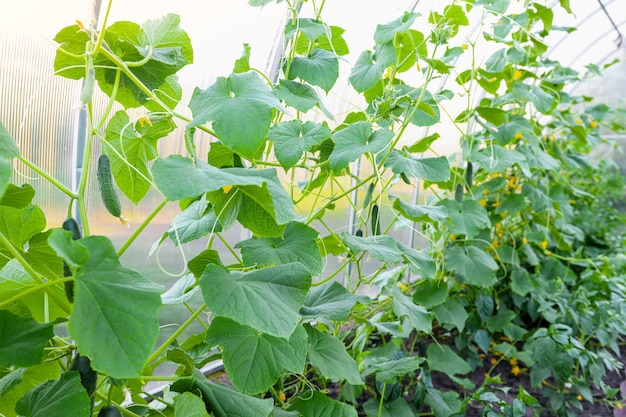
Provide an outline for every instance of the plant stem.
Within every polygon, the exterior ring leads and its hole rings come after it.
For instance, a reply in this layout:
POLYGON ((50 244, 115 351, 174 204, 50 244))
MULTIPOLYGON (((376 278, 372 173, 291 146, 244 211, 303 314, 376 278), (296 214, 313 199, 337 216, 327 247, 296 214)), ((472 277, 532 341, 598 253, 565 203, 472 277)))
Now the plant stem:
POLYGON ((166 205, 169 201, 168 199, 164 199, 146 218, 136 229, 133 233, 122 246, 118 249, 117 253, 118 257, 122 257, 121 256, 150 223, 154 218, 166 205))
POLYGON ((167 348, 169 346, 176 340, 178 336, 183 333, 186 329, 204 310, 208 305, 204 304, 194 312, 174 333, 158 348, 153 353, 146 362, 148 364, 152 362, 158 358, 167 348))
POLYGON ((66 277, 60 279, 52 280, 36 285, 20 291, 19 293, 8 299, 0 303, 0 309, 10 305, 14 302, 26 296, 39 291, 44 290, 48 287, 55 286, 61 283, 73 281, 74 277, 66 277))
POLYGON ((19 160, 38 174, 44 178, 62 192, 72 199, 78 199, 77 195, 68 188, 62 184, 51 175, 28 160, 20 155, 16 158, 19 160))

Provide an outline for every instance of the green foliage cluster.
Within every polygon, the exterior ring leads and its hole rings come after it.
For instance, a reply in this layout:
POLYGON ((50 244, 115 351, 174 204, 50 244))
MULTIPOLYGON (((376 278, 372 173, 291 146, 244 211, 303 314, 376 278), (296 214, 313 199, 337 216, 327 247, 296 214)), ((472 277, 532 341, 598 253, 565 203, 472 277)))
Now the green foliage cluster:
MULTIPOLYGON (((609 162, 594 162, 588 155, 603 140, 599 129, 613 109, 568 93, 568 87, 585 76, 546 57, 545 37, 553 30, 553 10, 538 2, 522 1, 522 13, 511 13, 509 0, 446 1, 439 10, 408 13, 376 27, 371 50, 359 53, 348 79, 367 105, 338 121, 322 100, 338 80, 340 58, 350 52, 341 28, 322 21, 323 4, 312 1, 313 17, 301 17, 299 1, 284 1, 292 16, 285 26, 285 52, 276 82, 249 65, 251 49, 246 45, 231 74, 192 94, 190 119, 174 110, 183 95, 175 74, 194 60, 190 40, 173 14, 142 24, 117 22, 98 31, 75 24, 58 32, 55 74, 84 82, 82 97, 90 122, 83 167, 89 167, 95 141, 109 159, 104 199, 114 198, 108 168, 119 190, 135 205, 155 188, 164 199, 119 249, 107 237, 91 235, 85 201, 86 183, 97 173, 84 168, 77 191, 71 190, 22 156, 10 133, 0 124, 0 414, 8 416, 104 415, 145 416, 357 416, 356 404, 366 416, 463 415, 472 406, 487 416, 522 416, 548 407, 553 415, 571 416, 599 390, 609 404, 617 404, 617 391, 603 385, 602 377, 621 366, 616 359, 626 330, 626 287, 620 219, 613 206, 623 183, 609 162), (207 247, 188 262, 188 272, 168 291, 120 263, 120 257, 168 203, 181 207, 165 236, 180 246, 202 238, 207 247), (10 184, 11 166, 17 160, 35 170, 68 197, 68 215, 77 207, 83 231, 46 226, 46 215, 34 202, 34 188, 10 184), (490 370, 479 387, 466 376, 484 363, 485 356, 497 363, 509 361, 512 373, 528 373, 532 386, 543 387, 545 398, 535 398, 520 386, 512 403, 502 399, 508 390, 490 370), (185 304, 199 291, 203 302, 165 342, 155 347, 160 332, 157 311, 167 305, 185 304), (460 154, 424 156, 440 138, 438 123, 448 115, 460 133, 460 154), (179 125, 185 127, 185 155, 159 156, 158 143, 179 125), (433 89, 434 80, 450 76, 468 105, 458 116, 449 116, 445 103, 456 98, 454 91, 433 89), (349 206, 356 212, 355 233, 337 233, 326 221, 333 212, 349 206), (221 358, 232 387, 208 381, 199 369, 221 358), (424 248, 412 247, 394 237, 393 229, 409 225, 429 242, 424 248), (483 65, 458 66, 483 40, 495 48, 483 65), (147 381, 169 381, 164 397, 153 401, 142 393, 147 381), (95 115, 91 100, 95 85, 111 99, 103 114, 95 115), (421 205, 400 195, 405 186, 424 188, 430 200, 421 205), (231 243, 220 235, 238 222, 252 237, 231 243), (476 14, 484 20, 476 39, 458 38, 476 14), (432 382, 434 372, 445 373, 460 389, 446 392, 432 382), (428 127, 432 133, 408 144, 407 130, 428 127), (198 154, 199 130, 210 136, 209 155, 198 154), (153 375, 156 366, 165 362, 178 365, 173 375, 153 375), (227 265, 215 242, 225 244, 237 262, 227 265), (193 322, 201 322, 205 332, 182 337, 193 322), (356 271, 343 286, 333 279, 347 270, 356 271), (125 110, 143 107, 146 115, 134 120, 125 110), (327 270, 328 257, 340 257, 337 269, 327 270), (111 114, 114 101, 125 109, 111 114), (69 338, 54 331, 66 326, 69 338), (83 357, 81 370, 71 363, 83 357)), ((559 3, 570 14, 568 0, 559 3)))

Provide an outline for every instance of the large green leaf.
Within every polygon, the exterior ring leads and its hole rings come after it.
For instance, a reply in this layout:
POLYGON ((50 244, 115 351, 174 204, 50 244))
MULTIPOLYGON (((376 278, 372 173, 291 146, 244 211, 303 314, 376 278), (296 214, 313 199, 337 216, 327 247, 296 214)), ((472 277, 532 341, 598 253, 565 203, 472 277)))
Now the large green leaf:
MULTIPOLYGON (((399 397, 391 401, 384 401, 381 408, 381 399, 376 397, 370 399, 363 404, 363 409, 367 417, 413 417, 416 415, 403 397, 399 397)), ((387 387, 387 391, 393 388, 387 387)))
POLYGON ((289 410, 298 411, 302 417, 357 417, 357 412, 355 408, 350 405, 331 398, 319 391, 312 391, 307 392, 303 392, 289 408, 289 410))
POLYGON ((299 120, 292 120, 287 122, 282 122, 272 127, 269 132, 268 139, 274 142, 274 146, 276 157, 283 167, 283 168, 288 169, 294 166, 302 157, 303 153, 310 150, 319 145, 326 140, 330 138, 331 132, 329 128, 325 123, 321 124, 310 122, 303 123, 299 120))
POLYGON ((293 38, 295 34, 299 31, 310 41, 315 41, 319 37, 327 35, 325 34, 330 34, 330 27, 321 21, 309 18, 298 18, 293 22, 289 22, 285 27, 285 37, 291 39, 293 38))
POLYGON ((243 273, 231 272, 225 268, 214 264, 209 264, 200 278, 200 284, 205 301, 216 316, 229 318, 241 324, 249 326, 260 332, 264 332, 277 337, 289 338, 297 326, 299 318, 298 313, 303 303, 311 283, 310 271, 300 263, 291 263, 243 273))
POLYGON ((301 112, 306 112, 316 106, 330 119, 334 119, 333 115, 323 104, 314 88, 309 85, 285 79, 281 79, 275 89, 276 96, 281 100, 284 100, 287 105, 292 107, 301 112))
POLYGON ((221 385, 217 385, 208 381, 206 377, 198 370, 194 370, 193 378, 189 379, 180 379, 171 386, 171 389, 176 392, 184 392, 200 390, 204 400, 215 417, 269 417, 273 410, 273 401, 270 399, 261 399, 241 393, 221 385))
POLYGON ((431 369, 443 372, 450 375, 462 374, 467 374, 471 370, 470 365, 457 354, 447 345, 433 343, 428 346, 427 352, 427 356, 431 369))
POLYGON ((493 145, 472 154, 472 160, 478 163, 486 172, 490 173, 501 172, 508 168, 509 168, 516 164, 522 169, 527 176, 531 177, 530 169, 526 160, 525 156, 521 153, 514 150, 507 149, 497 145, 493 145))
POLYGON ((106 140, 103 144, 103 149, 110 159, 112 172, 116 182, 122 192, 132 201, 136 204, 145 196, 150 188, 152 178, 147 163, 158 156, 157 141, 168 135, 175 127, 174 123, 168 118, 153 122, 147 122, 145 118, 133 124, 125 111, 117 111, 106 127, 106 140))
MULTIPOLYGON (((256 202, 279 224, 285 224, 295 219, 296 215, 291 198, 284 189, 274 169, 261 169, 229 168, 219 169, 199 160, 195 166, 190 159, 179 156, 171 156, 165 159, 156 159, 152 171, 157 185, 163 194, 171 200, 178 200, 191 197, 196 197, 206 192, 217 191, 223 194, 222 187, 235 186, 228 194, 233 193, 238 190, 256 202)), ((216 209, 222 225, 226 228, 223 218, 219 216, 220 210, 216 209)), ((226 199, 231 199, 229 194, 226 199)))
POLYGON ((38 206, 30 205, 23 208, 16 208, 8 206, 0 206, 0 233, 4 234, 15 247, 21 249, 31 237, 40 232, 45 228, 46 224, 45 216, 42 210, 38 206))
POLYGON ((352 309, 357 302, 366 305, 372 301, 368 296, 356 295, 346 290, 344 286, 335 281, 330 281, 314 288, 307 294, 304 304, 299 312, 304 318, 313 320, 323 318, 340 322, 346 320, 352 309))
POLYGON ((432 329, 432 318, 430 313, 423 307, 415 304, 411 298, 403 294, 401 289, 396 286, 392 286, 391 290, 393 299, 392 305, 392 309, 395 315, 399 317, 407 317, 410 324, 415 330, 426 333, 431 333, 432 329))
POLYGON ((416 356, 412 356, 394 360, 387 360, 383 362, 377 362, 370 366, 365 373, 367 375, 376 374, 376 380, 384 383, 391 384, 397 382, 399 378, 403 377, 409 373, 418 369, 422 360, 416 356))
POLYGON ((0 310, 0 366, 5 367, 9 367, 13 366, 24 367, 35 365, 42 362, 44 355, 44 349, 49 341, 54 335, 53 327, 51 323, 41 324, 37 323, 34 319, 17 316, 7 310, 0 310))
POLYGON ((307 348, 307 334, 302 327, 298 326, 288 340, 276 337, 239 324, 229 319, 216 317, 211 323, 206 335, 206 342, 211 345, 219 344, 223 349, 223 360, 226 371, 235 388, 246 394, 256 394, 267 390, 275 383, 279 376, 286 372, 301 374, 304 370, 307 348))
POLYGON ((75 275, 75 297, 74 310, 69 322, 68 328, 71 336, 76 342, 82 354, 91 356, 93 368, 116 378, 134 378, 140 375, 156 341, 159 330, 157 311, 161 304, 160 291, 161 287, 145 279, 142 275, 121 265, 112 244, 108 238, 100 236, 91 236, 71 243, 86 247, 91 257, 79 268, 75 275))
POLYGON ((24 395, 17 403, 15 408, 16 412, 25 417, 53 417, 76 416, 88 416, 90 413, 90 401, 86 391, 82 385, 79 373, 74 371, 64 373, 59 380, 45 382, 39 385, 24 395))
POLYGON ((0 206, 8 206, 20 209, 25 207, 31 203, 35 195, 35 191, 33 187, 28 184, 24 184, 19 187, 13 184, 9 184, 6 188, 6 190, 4 194, 0 200, 0 206))
POLYGON ((359 372, 357 362, 347 353, 345 345, 338 339, 327 333, 318 330, 309 325, 304 325, 308 336, 308 347, 309 359, 311 363, 321 375, 330 380, 345 380, 350 384, 359 385, 363 383, 363 379, 359 372))
POLYGON ((200 200, 195 201, 191 204, 181 213, 174 218, 168 232, 169 237, 176 245, 186 243, 201 238, 201 237, 214 232, 221 232, 222 228, 213 208, 209 206, 205 196, 203 195, 200 200))
POLYGON ((447 270, 456 271, 470 284, 485 287, 490 286, 495 280, 495 271, 499 268, 492 256, 480 249, 474 246, 462 247, 455 246, 447 249, 444 255, 445 263, 447 270))
POLYGON ((18 368, 6 374, 0 379, 0 400, 9 392, 20 385, 25 381, 23 377, 27 369, 28 368, 18 368))
POLYGON ((392 43, 388 42, 383 44, 377 44, 374 53, 370 51, 363 51, 359 56, 353 68, 349 77, 350 82, 357 92, 363 92, 368 90, 373 87, 380 81, 383 74, 387 68, 396 63, 396 51, 392 43))
POLYGON ((460 203, 454 200, 446 199, 439 202, 439 204, 445 207, 449 216, 451 224, 451 232, 457 235, 464 235, 469 239, 474 238, 482 229, 490 227, 491 223, 486 210, 477 201, 465 199, 460 203))
POLYGON ((15 141, 4 125, 0 121, 0 159, 7 159, 14 158, 19 156, 19 150, 15 141))
POLYGON ((46 361, 41 364, 25 368, 19 368, 0 379, 0 413, 8 417, 12 417, 16 416, 15 407, 17 401, 29 391, 41 383, 50 380, 58 379, 60 375, 60 368, 57 361, 46 361))
POLYGON ((469 316, 461 303, 456 299, 452 298, 448 298, 444 304, 437 305, 433 309, 437 321, 443 325, 450 324, 456 327, 461 332, 463 332, 465 324, 469 316))
POLYGON ((273 109, 282 109, 281 105, 268 85, 264 82, 253 72, 239 74, 232 74, 227 78, 219 77, 215 83, 205 90, 196 89, 189 104, 194 117, 188 127, 198 126, 210 121, 217 136, 221 142, 243 156, 252 159, 262 147, 270 127, 273 109))
POLYGON ((297 222, 290 222, 286 227, 282 238, 253 238, 236 243, 235 248, 241 249, 243 259, 246 266, 251 266, 280 265, 295 262, 300 262, 309 269, 312 275, 320 275, 322 271, 322 258, 316 243, 318 232, 305 224, 297 222))
POLYGON ((410 13, 406 12, 404 15, 386 24, 379 24, 376 29, 374 36, 375 43, 385 43, 391 41, 396 33, 400 33, 408 31, 419 14, 417 13, 410 13))
POLYGON ((296 57, 291 63, 289 69, 288 78, 293 79, 297 77, 313 85, 319 86, 327 92, 333 87, 339 75, 338 57, 332 52, 318 48, 312 51, 307 57, 296 57))
POLYGON ((399 198, 394 200, 393 205, 394 209, 398 210, 403 216, 413 221, 421 222, 425 221, 434 222, 442 221, 448 218, 448 212, 446 207, 422 205, 415 205, 408 203, 399 198))
POLYGON ((438 182, 447 181, 450 177, 450 167, 446 157, 426 158, 416 158, 410 155, 404 155, 400 150, 393 150, 389 157, 385 162, 385 166, 391 168, 394 173, 399 174, 404 174, 410 177, 419 178, 432 182, 438 182))
POLYGON ((386 148, 389 144, 394 135, 393 131, 386 129, 373 130, 372 124, 365 121, 361 121, 350 125, 346 128, 338 131, 333 135, 332 139, 334 147, 330 156, 330 162, 332 169, 337 170, 345 168, 349 163, 354 161, 366 152, 377 153, 386 148))
POLYGON ((174 402, 175 408, 174 417, 210 417, 206 409, 206 405, 201 398, 188 392, 182 394, 175 397, 174 402))

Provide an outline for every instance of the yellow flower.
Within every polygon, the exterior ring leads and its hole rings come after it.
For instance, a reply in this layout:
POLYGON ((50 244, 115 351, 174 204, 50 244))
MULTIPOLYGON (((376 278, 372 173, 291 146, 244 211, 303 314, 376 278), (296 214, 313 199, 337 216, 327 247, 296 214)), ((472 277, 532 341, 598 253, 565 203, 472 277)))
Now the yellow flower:
POLYGON ((494 202, 492 205, 493 207, 497 207, 500 206, 501 203, 498 201, 494 202))
POLYGON ((462 50, 464 50, 464 51, 468 49, 468 44, 465 43, 461 45, 462 50))
POLYGON ((528 241, 526 237, 524 237, 522 238, 522 242, 525 246, 528 242, 528 241))
POLYGON ((552 140, 556 140, 556 136, 554 135, 552 135, 551 138, 552 140))
POLYGON ((404 283, 398 283, 397 285, 402 291, 402 292, 406 291, 407 287, 404 283))
POLYGON ((511 373, 516 376, 519 376, 521 373, 521 369, 517 366, 513 366, 511 370, 511 373))
POLYGON ((515 81, 519 80, 523 76, 523 72, 520 70, 515 70, 513 76, 513 80, 515 81))
POLYGON ((580 119, 575 119, 575 124, 580 125, 582 124, 582 120, 580 119))
POLYGON ((151 121, 149 117, 147 116, 143 116, 139 118, 138 121, 141 127, 144 127, 144 124, 146 124, 150 126, 153 126, 151 121))
POLYGON ((517 366, 518 364, 518 359, 516 358, 511 358, 509 361, 510 365, 513 366, 517 366))
POLYGON ((286 396, 285 393, 281 392, 279 394, 279 398, 281 402, 284 402, 286 400, 286 396))
POLYGON ((582 401, 583 399, 584 398, 580 395, 578 395, 577 398, 578 401, 582 401))
POLYGON ((222 189, 225 194, 227 194, 232 190, 233 186, 234 185, 225 185, 227 186, 223 186, 222 189))
POLYGON ((78 25, 79 29, 84 31, 85 29, 84 25, 83 24, 80 20, 75 20, 76 24, 78 25))
POLYGON ((482 199, 478 201, 480 205, 484 208, 486 207, 487 203, 486 199, 482 199))
POLYGON ((548 246, 548 244, 547 240, 543 240, 540 244, 539 242, 539 247, 544 250, 546 250, 548 246))
POLYGON ((452 234, 450 236, 450 240, 454 242, 454 240, 455 242, 457 238, 456 235, 452 234))
POLYGON ((491 363, 495 365, 498 361, 497 360, 496 358, 491 358, 491 363))
POLYGON ((389 79, 387 78, 391 78, 392 69, 391 65, 390 67, 387 67, 384 74, 384 78, 389 79))
POLYGON ((598 123, 595 121, 591 121, 590 124, 589 124, 592 129, 594 129, 598 127, 598 123))
POLYGON ((550 256, 552 253, 552 252, 548 250, 544 250, 546 251, 544 252, 546 256, 550 256))
POLYGON ((617 407, 619 410, 623 409, 623 407, 621 403, 617 403, 617 407))

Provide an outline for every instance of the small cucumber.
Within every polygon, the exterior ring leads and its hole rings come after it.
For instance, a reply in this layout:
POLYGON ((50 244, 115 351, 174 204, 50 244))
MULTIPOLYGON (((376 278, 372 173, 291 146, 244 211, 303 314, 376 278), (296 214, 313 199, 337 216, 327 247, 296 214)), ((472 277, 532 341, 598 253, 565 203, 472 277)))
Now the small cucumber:
POLYGON ((460 203, 463 201, 464 193, 462 184, 458 183, 455 190, 455 201, 459 203, 460 203))
POLYGON ((98 373, 92 369, 90 363, 90 359, 77 353, 72 362, 69 369, 71 370, 78 371, 81 379, 81 383, 87 392, 90 398, 96 390, 98 373))
POLYGON ((372 206, 371 213, 371 224, 372 234, 374 235, 378 235, 381 233, 381 229, 379 211, 379 206, 375 204, 372 206))
MULTIPOLYGON (((72 240, 77 240, 81 238, 81 233, 78 225, 76 221, 72 218, 68 218, 63 222, 62 227, 63 229, 72 232, 72 240)), ((74 299, 74 281, 68 281, 64 283, 64 289, 66 297, 69 302, 73 303, 74 299)), ((66 277, 72 276, 72 272, 68 266, 64 261, 63 264, 63 276, 66 277)))
POLYGON ((113 180, 109 158, 106 154, 101 154, 98 160, 97 167, 97 179, 103 204, 109 213, 115 217, 121 218, 121 205, 113 180))
POLYGON ((105 406, 99 411, 98 416, 99 417, 122 417, 122 415, 118 408, 114 406, 105 406))
POLYGON ((465 181, 468 192, 472 187, 473 185, 473 164, 470 162, 468 162, 467 167, 465 173, 465 181))
POLYGON ((86 104, 90 102, 92 98, 95 82, 95 71, 93 68, 89 68, 82 87, 80 98, 81 103, 86 104))
POLYGON ((375 186, 375 185, 373 182, 369 184, 369 185, 363 201, 362 207, 364 208, 368 206, 370 204, 375 186))

